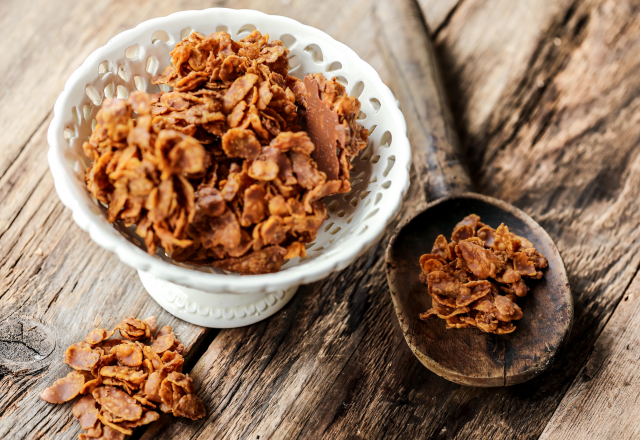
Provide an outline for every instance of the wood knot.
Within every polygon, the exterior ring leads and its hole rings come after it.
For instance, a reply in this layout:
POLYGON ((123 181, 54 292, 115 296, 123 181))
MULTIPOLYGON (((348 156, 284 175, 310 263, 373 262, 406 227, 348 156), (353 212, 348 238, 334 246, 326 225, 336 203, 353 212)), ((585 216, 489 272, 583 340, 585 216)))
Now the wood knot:
POLYGON ((0 367, 14 373, 23 370, 28 370, 33 371, 39 369, 47 363, 46 359, 54 350, 56 345, 55 340, 50 329, 41 323, 30 319, 29 318, 12 318, 0 324, 0 367))

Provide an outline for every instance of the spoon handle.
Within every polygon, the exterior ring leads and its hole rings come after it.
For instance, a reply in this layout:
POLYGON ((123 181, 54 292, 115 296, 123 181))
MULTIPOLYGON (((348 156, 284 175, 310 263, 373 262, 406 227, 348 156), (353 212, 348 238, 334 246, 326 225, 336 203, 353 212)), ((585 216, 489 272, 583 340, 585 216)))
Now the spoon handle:
POLYGON ((471 191, 472 187, 468 172, 461 159, 460 143, 454 127, 437 66, 433 48, 423 16, 415 0, 385 0, 377 3, 375 13, 377 24, 378 47, 392 78, 391 87, 399 100, 409 127, 409 134, 414 157, 413 163, 424 186, 426 196, 430 201, 453 194, 471 191))

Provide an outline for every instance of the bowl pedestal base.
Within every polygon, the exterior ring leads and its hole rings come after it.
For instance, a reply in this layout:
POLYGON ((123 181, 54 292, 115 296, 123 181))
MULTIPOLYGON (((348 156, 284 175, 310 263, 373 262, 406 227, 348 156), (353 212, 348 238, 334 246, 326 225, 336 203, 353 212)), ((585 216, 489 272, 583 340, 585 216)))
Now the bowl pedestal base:
POLYGON ((138 271, 139 276, 145 289, 154 300, 167 311, 178 318, 196 325, 213 328, 234 328, 249 325, 265 319, 281 309, 293 296, 297 290, 298 285, 286 290, 278 290, 270 292, 240 294, 236 293, 208 292, 178 285, 158 278, 146 272, 138 271))

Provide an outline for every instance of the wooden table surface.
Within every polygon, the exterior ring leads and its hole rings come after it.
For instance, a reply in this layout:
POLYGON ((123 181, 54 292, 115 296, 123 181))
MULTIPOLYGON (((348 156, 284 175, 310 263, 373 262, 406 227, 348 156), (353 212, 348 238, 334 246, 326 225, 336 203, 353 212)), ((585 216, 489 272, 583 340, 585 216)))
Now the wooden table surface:
MULTIPOLYGON (((1 0, 0 9, 1 47, 4 61, 0 66, 0 379, 0 439, 72 439, 81 431, 68 405, 51 405, 38 398, 42 390, 69 370, 61 361, 64 349, 97 326, 111 327, 127 315, 156 315, 160 324, 171 323, 189 351, 187 367, 207 408, 207 418, 194 422, 166 417, 145 429, 136 430, 134 438, 357 439, 406 438, 638 438, 640 434, 640 276, 640 74, 640 0, 419 0, 438 53, 454 115, 477 191, 514 203, 540 223, 554 239, 567 267, 575 306, 575 319, 570 340, 549 372, 529 382, 508 388, 479 389, 452 384, 424 369, 407 347, 395 318, 384 272, 383 252, 396 223, 390 226, 379 245, 346 269, 322 281, 301 287, 292 301, 276 315, 250 327, 220 331, 200 328, 170 317, 145 292, 135 272, 95 244, 76 226, 56 195, 46 159, 46 135, 54 102, 68 77, 90 53, 117 34, 145 20, 182 10, 217 6, 254 9, 290 17, 323 30, 348 45, 373 66, 391 87, 396 83, 376 43, 375 0, 184 0, 180 1, 122 0, 1 0)), ((400 218, 406 218, 425 206, 421 177, 413 168, 411 187, 400 218)), ((420 123, 408 115, 411 131, 420 123)))

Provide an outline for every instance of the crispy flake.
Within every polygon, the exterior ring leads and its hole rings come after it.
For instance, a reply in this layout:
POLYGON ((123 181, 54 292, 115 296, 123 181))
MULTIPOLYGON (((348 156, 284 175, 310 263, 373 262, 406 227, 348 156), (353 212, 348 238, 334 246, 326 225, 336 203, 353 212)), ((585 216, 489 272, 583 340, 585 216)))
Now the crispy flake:
MULTIPOLYGON (((155 411, 160 403, 160 410, 195 420, 205 416, 206 412, 201 400, 195 396, 195 387, 190 377, 181 373, 184 362, 182 354, 184 347, 177 339, 170 326, 165 326, 156 332, 155 347, 131 340, 107 339, 114 334, 115 330, 94 329, 83 341, 73 344, 65 354, 65 362, 86 369, 74 370, 42 392, 41 398, 52 403, 64 403, 81 394, 85 394, 73 405, 72 413, 86 432, 79 435, 80 439, 88 440, 93 438, 120 439, 133 433, 132 429, 158 420, 159 414, 155 411)), ((150 344, 153 332, 157 329, 155 317, 150 317, 142 321, 130 316, 117 326, 123 336, 148 339, 150 344)))
POLYGON ((92 349, 90 345, 80 347, 74 344, 65 351, 64 362, 76 370, 83 370, 90 371, 98 362, 100 358, 100 352, 92 349))
MULTIPOLYGON (((222 267, 241 273, 269 273, 280 269, 283 251, 288 258, 305 255, 304 244, 314 241, 327 212, 313 207, 326 196, 350 191, 349 175, 352 158, 367 146, 368 131, 356 122, 361 105, 338 81, 319 74, 309 76, 303 81, 288 75, 288 49, 279 41, 255 31, 239 41, 233 41, 227 32, 217 32, 207 36, 194 32, 179 42, 171 52, 171 64, 152 79, 152 83, 172 87, 173 91, 156 93, 133 92, 127 100, 106 98, 96 118, 97 125, 83 149, 92 162, 85 176, 87 188, 95 198, 107 206, 107 220, 133 226, 151 256, 160 249, 176 261, 222 267), (290 207, 296 203, 303 207, 306 214, 296 217, 290 207), (323 127, 327 129, 330 142, 323 142, 323 127)), ((150 337, 147 329, 124 321, 118 328, 123 338, 138 341, 150 337)), ((94 345, 109 337, 96 329, 86 342, 94 345)))
MULTIPOLYGON (((523 312, 516 302, 517 298, 526 296, 529 288, 525 283, 523 277, 539 279, 543 276, 542 270, 548 266, 547 259, 537 251, 529 240, 511 233, 506 225, 502 224, 496 229, 482 223, 479 216, 471 213, 455 226, 450 244, 442 234, 438 236, 430 253, 421 256, 419 262, 421 270, 420 281, 428 286, 427 290, 432 300, 432 307, 426 312, 419 315, 423 321, 436 317, 445 320, 447 329, 475 327, 484 332, 503 335, 516 331, 512 321, 521 320, 523 312)), ((279 203, 274 205, 274 210, 281 210, 279 203)))
POLYGON ((96 402, 92 394, 84 396, 76 402, 72 410, 74 417, 80 421, 82 429, 87 430, 94 428, 98 420, 98 409, 96 406, 96 402))
POLYGON ((52 403, 63 403, 73 399, 74 398, 79 395, 85 382, 85 376, 77 371, 71 371, 63 378, 56 381, 53 385, 42 392, 41 397, 46 401, 52 403))

